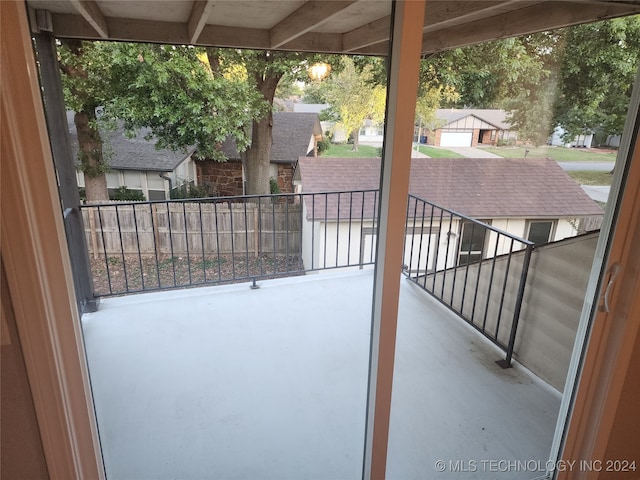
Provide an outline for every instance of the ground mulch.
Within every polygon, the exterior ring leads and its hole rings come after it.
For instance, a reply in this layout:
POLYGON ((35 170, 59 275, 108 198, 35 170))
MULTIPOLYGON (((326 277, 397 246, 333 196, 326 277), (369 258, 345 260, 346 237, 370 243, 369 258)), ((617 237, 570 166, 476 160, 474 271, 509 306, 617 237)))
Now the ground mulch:
POLYGON ((189 256, 147 255, 127 254, 104 257, 91 258, 91 264, 95 295, 100 296, 116 295, 142 291, 187 287, 198 285, 239 283, 262 279, 304 274, 302 259, 296 255, 273 255, 269 254, 255 255, 197 255, 189 256))

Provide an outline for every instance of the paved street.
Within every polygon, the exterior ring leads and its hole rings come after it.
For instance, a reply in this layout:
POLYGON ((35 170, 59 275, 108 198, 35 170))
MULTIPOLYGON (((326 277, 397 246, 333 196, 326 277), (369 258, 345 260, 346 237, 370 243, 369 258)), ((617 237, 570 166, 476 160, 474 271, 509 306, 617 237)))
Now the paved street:
POLYGON ((565 171, 575 171, 579 170, 592 171, 610 171, 614 168, 615 162, 557 162, 565 171))

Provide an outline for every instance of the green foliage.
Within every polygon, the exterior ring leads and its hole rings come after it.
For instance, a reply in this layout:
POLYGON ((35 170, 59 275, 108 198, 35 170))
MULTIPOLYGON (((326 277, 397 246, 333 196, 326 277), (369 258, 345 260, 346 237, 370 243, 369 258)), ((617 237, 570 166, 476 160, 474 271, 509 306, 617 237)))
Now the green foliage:
POLYGON ((370 119, 381 124, 384 120, 386 93, 385 88, 372 82, 373 77, 372 68, 367 64, 360 73, 358 72, 353 61, 348 57, 342 57, 343 70, 338 74, 333 76, 327 81, 326 98, 339 118, 339 123, 346 132, 353 133, 357 136, 359 130, 365 119, 370 119))
POLYGON ((196 158, 210 158, 221 161, 227 160, 217 146, 230 136, 235 139, 239 151, 246 149, 250 141, 247 126, 255 118, 263 114, 265 109, 257 93, 242 78, 226 77, 213 71, 203 49, 184 46, 178 46, 122 43, 110 45, 113 50, 112 74, 120 78, 122 89, 110 111, 113 115, 124 120, 126 129, 133 131, 142 127, 150 127, 152 136, 158 137, 157 147, 183 151, 190 146, 196 146, 196 158))
POLYGON ((559 162, 611 162, 613 169, 613 163, 616 159, 616 153, 602 152, 587 149, 556 147, 551 146, 533 147, 528 146, 526 147, 500 147, 496 148, 488 147, 480 147, 481 149, 501 156, 507 158, 523 158, 527 152, 527 158, 539 158, 548 157, 559 162))
POLYGON ((211 185, 206 184, 198 185, 194 185, 191 181, 178 186, 171 189, 170 196, 171 199, 203 198, 214 196, 215 194, 211 185))
POLYGON ((583 185, 607 186, 611 186, 612 182, 613 176, 611 172, 601 171, 584 171, 580 170, 578 171, 568 171, 567 174, 575 180, 578 184, 583 185))
POLYGON ((144 201, 146 200, 142 191, 130 189, 126 186, 122 186, 117 189, 110 196, 110 200, 121 201, 144 201))
POLYGON ((450 150, 444 149, 445 148, 434 147, 423 145, 419 145, 418 148, 419 151, 432 158, 460 158, 464 157, 464 156, 450 150))
POLYGON ((269 179, 270 189, 270 193, 274 195, 276 194, 280 194, 281 190, 278 184, 277 180, 272 177, 269 179))
POLYGON ((565 139, 573 139, 577 134, 589 133, 595 128, 600 128, 607 134, 621 134, 623 128, 636 70, 640 62, 640 16, 633 16, 571 27, 563 30, 563 40, 562 63, 559 72, 559 88, 554 113, 555 123, 562 126, 566 132, 565 139))
POLYGON ((332 144, 329 149, 324 152, 323 156, 327 157, 344 158, 369 158, 382 156, 380 154, 380 148, 367 145, 360 145, 358 150, 354 151, 350 145, 346 144, 332 144))
POLYGON ((329 138, 325 135, 321 140, 317 142, 317 151, 319 155, 320 155, 325 152, 330 148, 331 144, 330 138, 329 138))

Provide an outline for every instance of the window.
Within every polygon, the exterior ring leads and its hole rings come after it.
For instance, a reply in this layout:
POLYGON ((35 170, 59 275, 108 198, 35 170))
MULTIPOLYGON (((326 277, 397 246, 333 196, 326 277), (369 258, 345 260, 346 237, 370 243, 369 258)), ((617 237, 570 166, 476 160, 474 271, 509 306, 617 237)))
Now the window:
MULTIPOLYGON (((458 265, 464 265, 481 260, 483 257, 485 247, 487 228, 470 221, 464 221, 461 227, 460 244, 458 258, 458 265)), ((488 224, 491 220, 479 220, 482 222, 488 224)))
POLYGON ((535 221, 529 221, 527 236, 527 239, 537 245, 547 243, 551 240, 552 235, 554 227, 555 221, 547 220, 537 220, 535 221))

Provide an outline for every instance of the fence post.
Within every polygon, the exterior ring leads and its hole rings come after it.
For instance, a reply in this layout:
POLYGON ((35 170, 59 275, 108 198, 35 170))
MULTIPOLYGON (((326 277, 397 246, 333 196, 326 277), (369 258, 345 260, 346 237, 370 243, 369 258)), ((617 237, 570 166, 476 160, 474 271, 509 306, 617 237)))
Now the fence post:
POLYGON ((98 256, 97 236, 96 231, 95 213, 93 208, 86 209, 89 222, 91 243, 93 257, 95 260, 98 256))
POLYGON ((253 220, 254 226, 253 224, 254 236, 254 257, 258 259, 259 253, 259 239, 260 233, 259 228, 258 209, 257 205, 254 205, 253 210, 253 220))
POLYGON ((155 243, 158 254, 162 254, 162 250, 160 240, 159 232, 158 217, 157 208, 157 204, 152 204, 151 210, 152 218, 152 226, 155 243))
POLYGON ((523 262, 522 270, 514 312, 510 336, 505 359, 497 361, 496 363, 503 368, 510 368, 513 353, 517 330, 526 283, 531 256, 533 248, 533 244, 528 244, 526 248, 525 254, 523 262))

